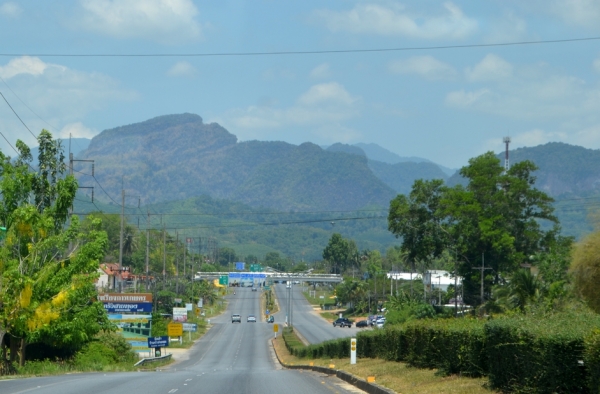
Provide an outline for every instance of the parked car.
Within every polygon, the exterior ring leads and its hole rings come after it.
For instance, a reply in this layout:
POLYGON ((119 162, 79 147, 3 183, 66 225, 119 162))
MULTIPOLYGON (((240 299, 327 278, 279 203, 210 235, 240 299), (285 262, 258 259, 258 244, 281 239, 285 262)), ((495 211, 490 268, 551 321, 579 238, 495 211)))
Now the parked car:
POLYGON ((376 320, 375 325, 379 328, 383 328, 384 325, 386 321, 385 317, 381 317, 376 320))
POLYGON ((364 328, 369 326, 369 324, 368 320, 361 320, 356 323, 356 327, 359 328, 364 328))
POLYGON ((274 315, 273 317, 272 315, 267 318, 267 323, 274 323, 274 315))
POLYGON ((342 317, 343 318, 339 318, 333 322, 333 326, 336 327, 348 327, 348 328, 352 327, 352 323, 349 319, 342 317))

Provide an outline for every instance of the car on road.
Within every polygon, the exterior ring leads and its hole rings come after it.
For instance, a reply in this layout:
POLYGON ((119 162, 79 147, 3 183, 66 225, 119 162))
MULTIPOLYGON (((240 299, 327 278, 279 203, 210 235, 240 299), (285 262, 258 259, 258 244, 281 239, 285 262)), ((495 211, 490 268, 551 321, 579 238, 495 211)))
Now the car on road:
POLYGON ((247 322, 251 322, 256 323, 256 321, 257 321, 255 316, 253 315, 248 315, 247 320, 247 322))
POLYGON ((343 318, 339 318, 333 322, 333 327, 348 327, 348 328, 352 327, 352 323, 349 319, 345 318, 341 317, 343 318))
POLYGON ((273 317, 272 315, 267 318, 267 323, 274 323, 274 315, 273 317))
POLYGON ((252 287, 252 291, 257 291, 257 288, 256 287, 252 287))
POLYGON ((368 320, 360 320, 362 321, 358 321, 355 326, 358 328, 364 328, 369 326, 369 324, 368 320))
POLYGON ((238 314, 232 314, 231 319, 232 317, 232 323, 241 323, 241 316, 238 314))
POLYGON ((378 318, 375 322, 375 325, 379 328, 383 328, 385 324, 386 320, 386 318, 384 317, 380 317, 382 318, 378 318))

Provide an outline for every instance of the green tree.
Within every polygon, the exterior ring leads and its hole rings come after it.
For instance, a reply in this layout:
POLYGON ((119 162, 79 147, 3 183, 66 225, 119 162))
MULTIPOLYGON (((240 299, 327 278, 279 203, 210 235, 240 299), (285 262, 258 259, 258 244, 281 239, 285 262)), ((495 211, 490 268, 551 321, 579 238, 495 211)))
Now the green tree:
POLYGON ((345 269, 348 264, 351 250, 349 242, 338 233, 334 233, 331 237, 323 252, 323 259, 327 260, 332 266, 332 271, 335 273, 341 273, 345 269))
POLYGON ((440 202, 446 190, 442 180, 416 180, 409 195, 399 195, 391 201, 388 217, 388 229, 397 237, 402 237, 402 244, 400 250, 411 265, 413 272, 417 260, 426 262, 442 253, 447 246, 447 235, 440 227, 444 218, 440 210, 440 202))
POLYGON ((535 178, 532 174, 537 168, 533 163, 526 161, 515 163, 506 173, 498 158, 491 151, 469 161, 469 165, 462 168, 460 172, 469 182, 466 188, 458 186, 447 191, 440 204, 445 215, 445 224, 451 239, 455 240, 455 247, 460 258, 459 273, 464 278, 463 283, 466 302, 476 304, 484 301, 479 299, 480 275, 474 268, 481 265, 483 257, 486 265, 493 271, 486 273, 484 285, 488 293, 491 285, 501 283, 503 276, 511 276, 524 263, 529 261, 529 257, 555 244, 559 230, 556 217, 553 215, 552 198, 543 192, 534 188, 535 178), (543 231, 540 224, 544 221, 555 224, 551 231, 543 231))
POLYGON ((597 285, 600 283, 600 231, 595 231, 584 238, 574 246, 571 266, 570 271, 573 277, 573 282, 575 290, 587 303, 596 313, 600 313, 600 286, 597 285))
MULTIPOLYGON (((66 174, 60 143, 52 140, 51 134, 43 130, 38 138, 40 152, 36 171, 31 163, 32 159, 29 148, 21 141, 17 142, 19 157, 14 161, 0 153, 0 188, 2 196, 0 213, 7 229, 7 236, 0 250, 0 344, 4 345, 3 338, 7 332, 12 336, 11 345, 20 340, 20 364, 25 362, 25 348, 28 343, 39 342, 70 349, 78 349, 101 329, 109 329, 110 325, 101 303, 94 301, 98 264, 103 255, 107 240, 105 232, 99 230, 99 222, 94 222, 89 232, 81 232, 77 217, 73 217, 68 227, 64 228, 77 188, 75 177, 66 174)), ((13 362, 17 353, 13 351, 10 356, 13 362)))

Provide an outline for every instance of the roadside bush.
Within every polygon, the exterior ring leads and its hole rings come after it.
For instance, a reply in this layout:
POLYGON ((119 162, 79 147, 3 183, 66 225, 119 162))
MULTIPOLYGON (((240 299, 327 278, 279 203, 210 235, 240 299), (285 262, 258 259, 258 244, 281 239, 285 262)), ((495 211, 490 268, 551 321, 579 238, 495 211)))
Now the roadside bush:
POLYGON ((169 320, 162 317, 160 313, 153 313, 152 315, 151 332, 151 336, 155 337, 162 336, 166 336, 168 332, 167 327, 169 320))
POLYGON ((81 351, 77 352, 73 360, 73 364, 75 369, 83 371, 98 371, 110 369, 116 364, 130 363, 133 364, 137 359, 136 354, 132 351, 129 343, 120 335, 113 333, 103 333, 97 337, 91 342, 85 345, 81 351))
MULTIPOLYGON (((489 380, 492 388, 514 392, 551 393, 583 393, 588 392, 586 376, 586 368, 579 366, 579 361, 584 359, 585 339, 600 323, 599 317, 591 313, 574 312, 543 316, 530 315, 499 319, 490 321, 485 325, 486 346, 489 359, 489 380)), ((595 351, 590 351, 589 358, 593 360, 595 351)))
POLYGON ((587 373, 587 381, 590 392, 596 393, 600 392, 600 329, 596 327, 585 339, 585 348, 583 360, 587 373))

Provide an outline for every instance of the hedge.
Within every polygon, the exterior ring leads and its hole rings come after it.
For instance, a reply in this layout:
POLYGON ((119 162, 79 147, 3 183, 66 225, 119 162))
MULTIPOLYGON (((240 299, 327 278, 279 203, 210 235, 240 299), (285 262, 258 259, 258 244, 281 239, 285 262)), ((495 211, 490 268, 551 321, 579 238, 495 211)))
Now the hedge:
MULTIPOLYGON (((460 319, 416 320, 400 326, 389 326, 385 328, 360 332, 357 336, 357 357, 362 358, 379 358, 391 361, 401 361, 415 367, 436 369, 445 374, 459 374, 469 376, 488 376, 490 387, 505 392, 550 393, 600 393, 600 316, 586 311, 572 311, 541 316, 535 315, 517 315, 488 320, 460 319)), ((315 345, 305 346, 293 335, 291 330, 284 332, 284 338, 291 353, 299 357, 318 358, 344 358, 350 355, 349 338, 334 340, 315 345)))
MULTIPOLYGON (((586 340, 600 324, 600 320, 596 314, 579 312, 550 315, 540 319, 533 316, 508 318, 489 321, 485 326, 486 347, 489 359, 489 376, 490 386, 504 391, 542 393, 579 393, 596 392, 587 377, 587 371, 597 374, 593 369, 598 350, 586 352, 586 340), (587 366, 583 358, 587 353, 590 361, 587 366)), ((588 343, 591 345, 598 341, 592 337, 588 343)))

